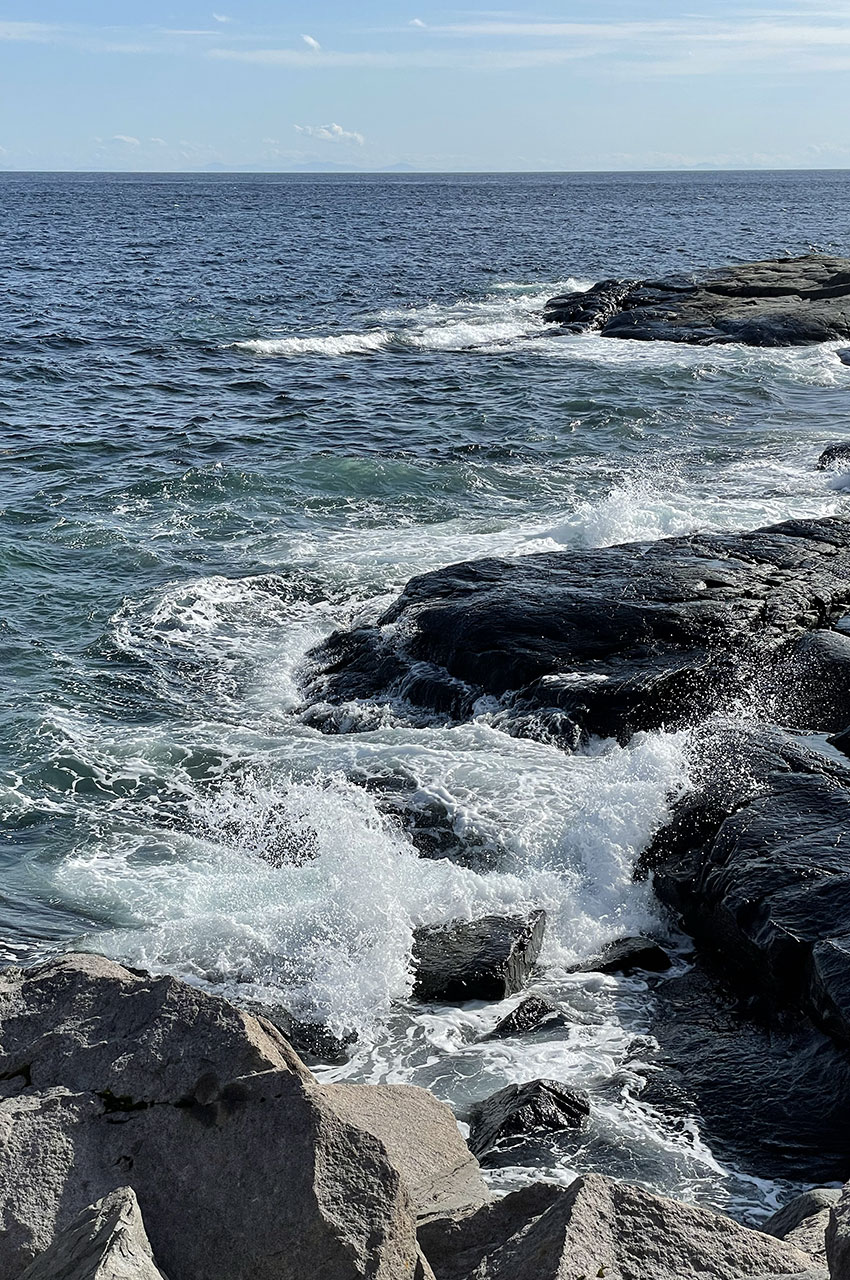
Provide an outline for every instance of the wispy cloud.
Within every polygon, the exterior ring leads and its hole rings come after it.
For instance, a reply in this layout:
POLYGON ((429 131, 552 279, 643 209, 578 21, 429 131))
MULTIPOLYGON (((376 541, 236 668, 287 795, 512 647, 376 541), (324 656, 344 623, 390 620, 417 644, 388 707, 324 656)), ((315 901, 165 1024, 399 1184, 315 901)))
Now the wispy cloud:
POLYGON ((346 130, 336 123, 325 125, 295 125, 294 128, 296 132, 314 139, 339 143, 354 143, 360 146, 364 145, 366 138, 359 132, 346 130))
POLYGON ((308 34, 302 34, 301 38, 306 45, 311 49, 315 51, 321 51, 321 44, 312 36, 308 34))
POLYGON ((426 29, 426 24, 422 19, 418 18, 414 18, 410 20, 409 25, 412 27, 423 29, 426 29))
POLYGON ((129 146, 136 147, 140 146, 140 139, 131 135, 117 134, 112 136, 110 141, 129 146))
POLYGON ((225 24, 231 22, 231 18, 229 16, 213 12, 212 16, 215 21, 221 24, 225 24))

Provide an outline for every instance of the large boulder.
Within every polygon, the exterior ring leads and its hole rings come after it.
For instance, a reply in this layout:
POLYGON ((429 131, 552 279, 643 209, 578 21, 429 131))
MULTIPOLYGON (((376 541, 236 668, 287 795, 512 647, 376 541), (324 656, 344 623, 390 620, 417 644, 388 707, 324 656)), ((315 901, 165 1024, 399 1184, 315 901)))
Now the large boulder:
POLYGON ((414 996, 421 1001, 455 1003, 470 1000, 500 1001, 519 991, 527 980, 541 951, 546 923, 545 911, 537 909, 526 917, 488 916, 472 921, 456 921, 444 926, 424 926, 415 931, 413 944, 414 996))
MULTIPOLYGON (((744 534, 700 534, 607 548, 534 554, 511 561, 486 559, 455 565, 415 578, 375 626, 333 635, 310 656, 306 687, 315 724, 338 703, 396 698, 461 719, 470 717, 483 694, 502 700, 494 719, 510 732, 550 737, 571 748, 593 734, 626 740, 635 731, 690 725, 725 705, 736 706, 744 692, 773 709, 772 671, 787 683, 794 646, 804 632, 833 626, 850 608, 850 521, 830 516, 819 520, 798 520, 744 534), (447 702, 443 695, 447 681, 455 692, 447 702)), ((815 684, 805 705, 817 727, 822 727, 821 691, 833 712, 834 690, 815 684)), ((798 655, 795 670, 814 662, 814 655, 798 655)))
POLYGON ((604 280, 586 291, 560 296, 547 301, 543 318, 575 332, 595 330, 607 337, 644 340, 661 340, 704 345, 742 343, 754 346, 787 346, 811 344, 850 336, 850 259, 824 255, 808 255, 800 258, 762 261, 690 275, 679 275, 653 280, 604 280))
POLYGON ((70 956, 4 980, 0 988, 0 1078, 4 1081, 0 1116, 0 1275, 14 1277, 46 1249, 86 1206, 112 1192, 119 1178, 136 1193, 155 1255, 166 1273, 181 1280, 297 1280, 311 1274, 326 1280, 410 1280, 428 1275, 417 1250, 412 1195, 435 1207, 440 1177, 456 1176, 449 1207, 479 1203, 485 1197, 448 1109, 424 1104, 420 1091, 398 1086, 377 1098, 363 1085, 364 1120, 357 1115, 357 1086, 321 1088, 273 1026, 171 978, 152 978, 96 957, 70 956), (405 1112, 403 1096, 419 1119, 420 1151, 405 1165, 411 1187, 389 1153, 404 1148, 404 1133, 394 1131, 405 1112))
POLYGON ((156 1265, 135 1194, 130 1187, 121 1187, 83 1210, 74 1221, 55 1238, 53 1243, 16 1280, 167 1280, 156 1265))
POLYGON ((799 1195, 770 1217, 763 1225, 764 1231, 795 1246, 808 1255, 818 1264, 826 1265, 827 1261, 825 1237, 830 1221, 832 1207, 838 1203, 841 1193, 837 1188, 815 1188, 799 1195))
POLYGON ((639 1187, 615 1182, 599 1175, 587 1175, 565 1189, 536 1183, 462 1218, 435 1219, 420 1232, 420 1241, 437 1280, 568 1280, 676 1280, 691 1276, 706 1280, 745 1280, 749 1277, 807 1276, 813 1269, 812 1259, 791 1245, 745 1227, 718 1214, 657 1196, 639 1187))

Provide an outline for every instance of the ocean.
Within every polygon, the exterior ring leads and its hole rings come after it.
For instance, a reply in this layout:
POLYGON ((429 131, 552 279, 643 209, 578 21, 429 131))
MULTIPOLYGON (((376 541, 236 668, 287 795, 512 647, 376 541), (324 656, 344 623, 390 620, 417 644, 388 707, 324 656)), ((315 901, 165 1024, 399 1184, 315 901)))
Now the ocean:
POLYGON ((810 251, 850 254, 850 173, 698 173, 549 175, 262 175, 0 174, 0 460, 0 636, 0 963, 23 965, 65 948, 93 949, 241 1000, 276 1003, 357 1039, 348 1062, 319 1069, 324 1078, 423 1083, 463 1113, 468 1103, 510 1082, 549 1076, 590 1092, 592 1137, 545 1148, 534 1167, 504 1165, 489 1174, 497 1188, 593 1168, 754 1219, 787 1195, 788 1187, 723 1160, 705 1139, 698 1114, 660 1112, 641 1099, 652 993, 645 981, 574 972, 608 940, 646 929, 664 932, 684 967, 688 947, 632 872, 638 855, 687 781, 687 734, 638 734, 627 747, 600 741, 576 756, 498 731, 485 712, 460 727, 434 719, 415 728, 388 705, 380 727, 325 736, 310 725, 302 690, 307 653, 334 629, 377 617, 412 575, 462 559, 653 539, 699 529, 747 529, 789 517, 847 511, 837 478, 814 468, 820 450, 847 432, 850 374, 830 346, 777 350, 625 342, 565 334, 541 321, 546 298, 609 276, 640 277, 810 251), (542 906, 550 913, 542 972, 533 989, 561 1006, 568 1025, 521 1040, 481 1040, 512 1003, 441 1008, 410 1004, 409 954, 415 925, 542 906), (424 859, 375 796, 396 778, 453 834, 448 856, 424 859))

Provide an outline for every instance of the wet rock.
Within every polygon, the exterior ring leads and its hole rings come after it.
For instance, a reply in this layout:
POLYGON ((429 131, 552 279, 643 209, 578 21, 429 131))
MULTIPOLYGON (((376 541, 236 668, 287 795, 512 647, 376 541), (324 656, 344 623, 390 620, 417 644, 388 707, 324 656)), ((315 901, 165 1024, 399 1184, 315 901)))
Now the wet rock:
POLYGON ((121 1187, 83 1210, 71 1224, 59 1234, 51 1245, 16 1280, 167 1280, 156 1265, 145 1230, 135 1193, 130 1187, 121 1187))
POLYGON ((680 912, 686 927, 738 988, 759 996, 768 1012, 787 1007, 801 1011, 845 1044, 850 1043, 850 865, 844 844, 850 821, 850 771, 778 732, 744 733, 731 729, 706 738, 702 746, 703 790, 686 802, 678 817, 680 828, 660 834, 648 856, 657 856, 667 840, 667 857, 655 872, 655 890, 665 903, 680 912))
POLYGON ((639 971, 656 972, 663 972, 669 969, 672 963, 669 955, 656 941, 642 937, 629 937, 611 942, 604 950, 599 958, 582 966, 580 971, 629 975, 639 971))
POLYGON ((688 276, 673 276, 653 281, 604 280, 587 291, 555 297, 545 304, 544 319, 577 332, 596 330, 606 337, 645 340, 659 340, 705 345, 740 343, 755 346, 788 346, 812 344, 850 336, 850 259, 821 255, 809 255, 799 258, 750 263, 688 276))
POLYGON ((740 1280, 771 1276, 805 1276, 813 1271, 811 1260, 793 1246, 744 1227, 723 1216, 657 1196, 635 1186, 617 1183, 598 1174, 579 1178, 567 1189, 537 1184, 521 1190, 466 1217, 432 1222, 419 1239, 438 1280, 542 1280, 637 1280, 678 1280, 697 1275, 703 1280, 740 1280))
POLYGON ((846 348, 841 348, 836 351, 836 355, 841 362, 846 365, 850 365, 850 347, 846 348))
POLYGON ((845 1185, 838 1201, 830 1209, 830 1219, 827 1227, 825 1240, 827 1258, 831 1280, 850 1280, 850 1185, 845 1185))
POLYGON ((842 470, 850 466, 850 442, 840 442, 827 447, 818 458, 817 469, 822 470, 842 470))
POLYGON ((484 1158, 489 1151, 510 1140, 519 1141, 530 1134, 580 1128, 590 1114, 590 1106, 586 1097, 553 1080, 536 1080, 521 1084, 512 1084, 474 1105, 469 1112, 469 1149, 479 1158, 484 1158))
POLYGON ((850 634, 835 630, 819 630, 805 635, 788 647, 770 677, 770 685, 764 695, 765 712, 771 719, 787 728, 801 728, 818 732, 835 733, 850 723, 850 634))
POLYGON ((298 1019, 282 1006, 251 1002, 244 1006, 246 1011, 255 1017, 261 1017, 273 1025, 307 1062, 319 1064, 340 1064, 348 1061, 357 1042, 356 1032, 337 1035, 322 1023, 311 1023, 298 1019))
MULTIPOLYGON (((411 665, 426 660, 471 687, 469 709, 482 694, 502 700, 494 720, 509 731, 554 735, 571 749, 592 735, 613 736, 624 742, 636 731, 693 724, 719 708, 735 706, 748 691, 755 703, 771 699, 771 674, 803 632, 830 627, 850 609, 850 522, 835 516, 819 520, 793 521, 745 534, 701 534, 609 548, 543 553, 509 561, 486 559, 456 565, 413 579, 376 627, 333 636, 312 655, 308 695, 330 703, 391 697, 411 665), (388 683, 373 650, 393 647, 395 676, 388 683)), ((821 715, 816 686, 809 705, 815 719, 821 715)), ((472 712, 456 708, 459 719, 472 712)))
POLYGON ((541 950, 546 922, 545 911, 535 910, 526 917, 489 916, 471 922, 457 921, 445 926, 426 926, 415 930, 413 949, 414 997, 420 1001, 455 1003, 468 1000, 498 1001, 518 992, 528 979, 541 950))
POLYGON ((565 1025, 566 1020, 555 1005, 539 997, 529 996, 523 1000, 509 1013, 500 1020, 486 1038, 495 1039, 531 1033, 545 1027, 549 1028, 565 1025))
POLYGON ((170 978, 151 978, 93 956, 69 956, 0 982, 0 1075, 7 1085, 0 1109, 0 1273, 14 1277, 44 1251, 87 1205, 113 1191, 118 1177, 137 1194, 154 1254, 166 1275, 219 1280, 301 1280, 309 1274, 339 1280, 410 1280, 428 1275, 416 1244, 411 1195, 425 1197, 445 1179, 457 1204, 461 1185, 474 1190, 474 1172, 449 1111, 401 1085, 373 1097, 370 1086, 321 1087, 273 1025, 170 978), (387 1152, 406 1143, 405 1114, 417 1116, 418 1150, 405 1166, 412 1189, 387 1152), (356 1117, 360 1095, 365 1116, 356 1117))

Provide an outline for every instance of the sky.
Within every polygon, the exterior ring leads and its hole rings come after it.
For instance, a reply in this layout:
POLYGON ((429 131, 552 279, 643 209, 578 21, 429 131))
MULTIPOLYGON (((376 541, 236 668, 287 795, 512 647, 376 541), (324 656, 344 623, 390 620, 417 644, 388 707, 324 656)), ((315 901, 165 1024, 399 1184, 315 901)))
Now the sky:
POLYGON ((34 170, 403 169, 442 171, 541 171, 709 168, 829 168, 850 166, 850 0, 556 0, 514 3, 512 8, 448 7, 421 0, 219 0, 113 0, 0 0, 0 169, 34 170))

